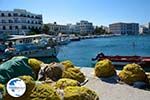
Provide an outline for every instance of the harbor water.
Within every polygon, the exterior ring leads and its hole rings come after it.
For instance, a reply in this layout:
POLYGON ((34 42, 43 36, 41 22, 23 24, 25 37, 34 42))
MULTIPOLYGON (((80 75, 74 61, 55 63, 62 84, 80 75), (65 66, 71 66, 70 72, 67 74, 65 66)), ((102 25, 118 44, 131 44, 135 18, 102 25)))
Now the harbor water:
POLYGON ((85 67, 93 67, 95 63, 91 59, 96 56, 99 52, 103 52, 106 55, 126 55, 133 56, 131 55, 146 56, 150 56, 150 35, 140 35, 136 36, 120 36, 108 37, 104 37, 92 39, 86 39, 69 43, 68 45, 64 45, 60 47, 60 50, 58 55, 56 59, 52 58, 47 58, 41 60, 44 60, 45 62, 60 61, 67 60, 71 60, 76 66, 85 67))
POLYGON ((128 55, 133 56, 131 55, 146 56, 150 56, 150 35, 140 35, 136 36, 125 36, 107 37, 91 39, 87 39, 75 42, 71 42, 70 44, 60 47, 60 51, 58 55, 58 59, 61 61, 69 59, 70 60, 75 64, 78 66, 82 66, 91 67, 93 62, 92 62, 91 58, 96 56, 97 53, 102 52, 106 55, 128 55))

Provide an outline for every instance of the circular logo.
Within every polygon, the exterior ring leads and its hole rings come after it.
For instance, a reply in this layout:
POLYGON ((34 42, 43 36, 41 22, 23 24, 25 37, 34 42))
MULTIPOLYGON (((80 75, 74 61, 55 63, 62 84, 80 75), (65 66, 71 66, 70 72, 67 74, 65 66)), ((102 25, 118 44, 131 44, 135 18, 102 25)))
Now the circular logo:
POLYGON ((11 79, 7 84, 7 88, 6 86, 8 94, 13 97, 20 97, 21 96, 25 93, 26 89, 26 85, 23 80, 22 80, 19 78, 15 78, 11 79))

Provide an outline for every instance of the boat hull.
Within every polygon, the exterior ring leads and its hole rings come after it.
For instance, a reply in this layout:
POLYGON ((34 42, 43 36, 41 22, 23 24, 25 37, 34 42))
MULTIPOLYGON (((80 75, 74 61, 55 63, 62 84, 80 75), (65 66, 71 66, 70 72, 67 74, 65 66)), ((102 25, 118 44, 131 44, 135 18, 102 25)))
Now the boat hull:
POLYGON ((143 67, 149 67, 150 65, 150 57, 135 56, 117 56, 119 55, 113 56, 107 56, 102 53, 100 53, 94 58, 92 58, 93 61, 97 60, 98 61, 105 59, 107 59, 111 60, 114 65, 117 66, 123 66, 130 63, 136 63, 142 66, 143 67))
POLYGON ((41 57, 57 57, 57 56, 59 52, 59 48, 57 47, 53 48, 51 48, 43 49, 33 50, 23 51, 19 53, 20 52, 17 52, 13 55, 17 56, 21 56, 32 57, 38 57, 36 58, 41 57))
POLYGON ((32 58, 36 58, 49 57, 57 57, 57 56, 59 52, 59 47, 58 46, 53 48, 49 47, 41 49, 30 50, 20 51, 15 51, 9 54, 5 54, 5 53, 0 56, 0 60, 7 59, 8 59, 14 56, 24 56, 32 58))

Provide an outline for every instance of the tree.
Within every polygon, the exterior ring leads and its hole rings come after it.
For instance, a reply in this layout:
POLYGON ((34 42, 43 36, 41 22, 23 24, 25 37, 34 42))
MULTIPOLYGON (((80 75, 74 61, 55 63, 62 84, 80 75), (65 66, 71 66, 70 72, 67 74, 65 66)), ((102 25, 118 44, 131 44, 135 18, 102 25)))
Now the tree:
POLYGON ((42 33, 41 32, 41 30, 36 28, 35 30, 35 28, 31 28, 30 31, 29 35, 34 35, 42 33))
POLYGON ((45 23, 42 30, 45 34, 49 34, 49 26, 46 24, 45 23))
POLYGON ((101 25, 101 27, 96 26, 95 31, 94 29, 94 33, 99 35, 102 34, 108 34, 108 32, 105 32, 107 31, 103 29, 101 25))

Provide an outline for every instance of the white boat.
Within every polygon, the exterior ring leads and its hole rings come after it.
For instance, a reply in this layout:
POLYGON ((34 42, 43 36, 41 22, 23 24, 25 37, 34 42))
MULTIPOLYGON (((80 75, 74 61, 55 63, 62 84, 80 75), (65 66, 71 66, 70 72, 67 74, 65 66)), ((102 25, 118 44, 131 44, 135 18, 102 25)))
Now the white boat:
POLYGON ((43 34, 39 34, 41 35, 37 35, 23 36, 13 36, 13 37, 8 39, 7 43, 10 44, 11 42, 12 46, 13 47, 6 48, 5 53, 4 51, 3 56, 0 57, 0 59, 3 59, 8 56, 8 57, 13 56, 18 56, 35 57, 56 57, 59 51, 59 48, 56 41, 54 41, 53 37, 49 35, 43 34), (15 49, 12 49, 13 48, 15 49))
POLYGON ((71 42, 69 36, 65 34, 59 33, 57 37, 57 41, 59 45, 66 45, 70 43, 71 42))

